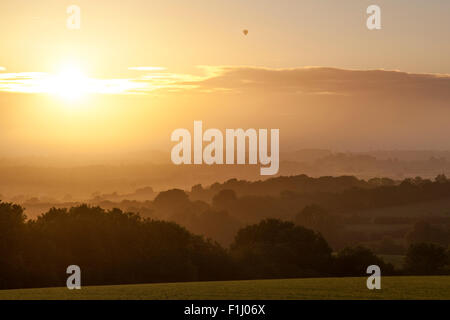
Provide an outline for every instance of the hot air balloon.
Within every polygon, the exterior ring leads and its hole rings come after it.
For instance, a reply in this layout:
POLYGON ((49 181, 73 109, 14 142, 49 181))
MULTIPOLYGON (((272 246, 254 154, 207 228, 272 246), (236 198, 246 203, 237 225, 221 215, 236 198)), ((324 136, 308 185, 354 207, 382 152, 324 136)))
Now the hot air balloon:
POLYGON ((245 36, 248 34, 248 30, 246 29, 245 30, 244 28, 243 33, 245 36))

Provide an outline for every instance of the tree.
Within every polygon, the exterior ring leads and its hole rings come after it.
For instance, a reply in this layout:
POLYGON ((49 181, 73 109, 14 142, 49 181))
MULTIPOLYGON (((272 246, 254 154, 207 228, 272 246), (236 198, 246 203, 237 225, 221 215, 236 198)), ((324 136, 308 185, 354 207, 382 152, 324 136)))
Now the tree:
POLYGON ((334 273, 339 276, 362 276, 366 275, 366 271, 368 266, 373 265, 377 265, 381 268, 382 274, 392 274, 394 270, 393 266, 385 263, 382 259, 377 256, 369 249, 361 246, 355 247, 347 247, 340 251, 337 255, 334 264, 334 273))
POLYGON ((213 197, 212 202, 213 206, 219 209, 228 209, 236 202, 237 198, 235 191, 228 189, 224 189, 226 190, 222 190, 213 197))
POLYGON ((259 224, 251 225, 239 230, 231 247, 231 253, 243 271, 243 276, 247 278, 299 277, 304 276, 323 275, 328 273, 331 260, 331 250, 324 238, 319 234, 313 231, 300 226, 296 226, 291 222, 284 222, 280 220, 272 219, 262 220, 259 224))
POLYGON ((189 198, 186 192, 180 189, 173 189, 159 193, 153 201, 155 208, 161 213, 163 217, 167 218, 181 210, 184 210, 190 203, 189 198))
POLYGON ((26 217, 21 206, 10 203, 5 203, 0 201, 0 282, 0 288, 10 286, 11 284, 20 282, 20 274, 22 270, 22 266, 20 263, 23 257, 25 246, 26 227, 25 222, 26 217))
POLYGON ((449 181, 445 174, 440 174, 435 177, 435 182, 440 183, 447 183, 449 181))
POLYGON ((424 274, 428 275, 439 274, 443 272, 445 268, 449 263, 449 258, 445 248, 439 245, 431 243, 415 243, 410 245, 407 252, 405 262, 405 270, 410 273, 415 274, 424 274))
POLYGON ((143 219, 137 214, 122 211, 118 209, 106 210, 101 208, 82 205, 68 209, 51 209, 36 219, 25 222, 22 210, 19 206, 8 204, 0 204, 0 229, 6 232, 1 233, 0 251, 0 288, 63 286, 66 280, 65 271, 68 265, 78 264, 82 270, 84 285, 118 284, 135 283, 216 280, 229 279, 236 269, 232 265, 228 253, 218 244, 195 235, 175 223, 143 219))

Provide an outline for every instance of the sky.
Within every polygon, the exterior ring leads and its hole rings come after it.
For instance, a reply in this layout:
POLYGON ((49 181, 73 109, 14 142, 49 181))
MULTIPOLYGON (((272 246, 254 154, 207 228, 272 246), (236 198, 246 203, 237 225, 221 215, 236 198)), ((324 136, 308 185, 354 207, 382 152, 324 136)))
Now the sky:
POLYGON ((422 1, 416 0, 356 0, 274 1, 227 0, 160 1, 78 0, 3 0, 0 4, 0 147, 13 155, 52 155, 64 153, 127 152, 131 150, 171 148, 170 133, 179 127, 192 129, 193 120, 203 120, 205 126, 219 128, 279 128, 283 148, 327 148, 335 150, 414 149, 450 149, 448 124, 450 81, 450 2, 445 0, 422 1), (382 30, 368 30, 366 8, 372 4, 380 5, 382 30), (66 26, 67 6, 77 4, 81 10, 81 29, 69 30, 66 26))

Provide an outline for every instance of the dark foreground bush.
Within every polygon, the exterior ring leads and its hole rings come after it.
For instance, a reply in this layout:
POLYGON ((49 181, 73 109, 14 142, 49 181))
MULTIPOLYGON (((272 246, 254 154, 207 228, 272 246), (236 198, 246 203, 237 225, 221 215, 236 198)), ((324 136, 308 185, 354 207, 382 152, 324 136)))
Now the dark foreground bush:
POLYGON ((239 231, 231 248, 231 253, 241 272, 241 277, 249 279, 267 278, 317 276, 326 275, 330 272, 331 254, 331 249, 321 235, 311 230, 295 225, 291 222, 285 222, 274 219, 262 220, 259 224, 249 226, 244 228, 239 231))
POLYGON ((385 263, 382 259, 377 256, 369 249, 359 246, 353 248, 349 247, 345 248, 338 253, 334 260, 333 273, 337 276, 367 276, 367 267, 371 265, 375 265, 379 266, 383 275, 392 275, 394 272, 394 267, 390 264, 385 263))
MULTIPOLYGON (((229 252, 216 243, 193 234, 175 223, 143 219, 139 215, 115 209, 107 211, 101 208, 83 205, 66 209, 52 209, 35 220, 27 220, 20 206, 0 202, 0 289, 12 288, 64 286, 67 278, 66 270, 69 265, 81 266, 82 285, 88 285, 215 280, 275 278, 322 276, 366 276, 367 266, 374 264, 380 266, 383 275, 392 274, 392 265, 386 264, 369 250, 361 247, 344 249, 334 257, 330 247, 320 234, 290 222, 272 219, 265 220, 239 230, 229 252)), ((407 269, 409 273, 430 274, 442 273, 448 271, 449 256, 444 247, 427 244, 412 245, 407 254, 407 269)))
POLYGON ((64 286, 67 277, 66 270, 67 266, 74 264, 81 267, 83 285, 180 281, 217 280, 230 278, 232 268, 227 252, 218 245, 192 234, 174 223, 141 219, 137 214, 125 213, 117 209, 106 211, 98 207, 89 207, 85 205, 68 209, 52 209, 34 221, 25 222, 22 209, 17 206, 2 203, 0 207, 0 222, 1 234, 0 259, 1 288, 48 286, 64 286))
POLYGON ((407 252, 405 263, 405 272, 412 274, 425 274, 429 275, 436 274, 450 274, 450 256, 448 251, 445 247, 431 243, 415 243, 411 244, 407 252))

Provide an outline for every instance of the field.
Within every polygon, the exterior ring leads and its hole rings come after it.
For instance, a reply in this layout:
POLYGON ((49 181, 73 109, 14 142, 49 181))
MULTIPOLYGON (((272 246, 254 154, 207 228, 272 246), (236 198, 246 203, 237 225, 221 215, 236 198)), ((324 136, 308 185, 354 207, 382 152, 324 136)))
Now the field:
POLYGON ((79 290, 69 290, 65 288, 51 288, 8 290, 0 290, 0 299, 148 299, 152 300, 171 299, 216 299, 220 300, 261 299, 287 299, 291 300, 304 299, 450 299, 450 276, 425 276, 423 277, 382 277, 381 290, 368 290, 366 286, 366 278, 326 278, 238 281, 174 283, 104 286, 83 287, 79 290))

